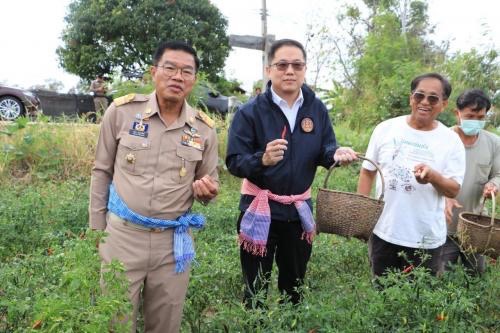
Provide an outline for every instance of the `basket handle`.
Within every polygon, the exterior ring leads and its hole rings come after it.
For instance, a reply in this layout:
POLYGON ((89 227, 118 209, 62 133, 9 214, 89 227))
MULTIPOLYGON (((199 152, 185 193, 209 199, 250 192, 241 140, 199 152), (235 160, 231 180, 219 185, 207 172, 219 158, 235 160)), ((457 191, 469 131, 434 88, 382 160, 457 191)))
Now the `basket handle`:
MULTIPOLYGON (((488 238, 486 243, 485 248, 488 248, 490 244, 491 239, 493 232, 494 228, 493 230, 495 220, 496 206, 495 208, 496 203, 496 199, 494 193, 495 192, 491 192, 492 206, 492 210, 490 227, 490 231, 488 235, 488 238)), ((486 199, 485 197, 483 201, 483 205, 482 209, 484 209, 484 205, 486 201, 486 199)))
MULTIPOLYGON (((492 210, 490 227, 493 227, 494 225, 495 218, 496 212, 496 200, 494 192, 491 192, 492 206, 492 210)), ((479 216, 483 215, 484 207, 487 199, 486 196, 483 200, 479 216)))
POLYGON ((492 209, 491 222, 490 226, 493 228, 495 220, 496 210, 496 200, 494 192, 491 192, 492 205, 492 209))
MULTIPOLYGON (((383 175, 381 170, 377 164, 368 158, 361 154, 357 154, 357 157, 361 160, 365 160, 369 162, 374 166, 375 166, 380 176, 382 184, 382 192, 378 200, 380 201, 383 200, 385 191, 385 184, 383 175)), ((328 180, 333 169, 338 165, 338 161, 335 161, 333 165, 329 168, 323 186, 324 188, 328 188, 327 187, 328 180)))

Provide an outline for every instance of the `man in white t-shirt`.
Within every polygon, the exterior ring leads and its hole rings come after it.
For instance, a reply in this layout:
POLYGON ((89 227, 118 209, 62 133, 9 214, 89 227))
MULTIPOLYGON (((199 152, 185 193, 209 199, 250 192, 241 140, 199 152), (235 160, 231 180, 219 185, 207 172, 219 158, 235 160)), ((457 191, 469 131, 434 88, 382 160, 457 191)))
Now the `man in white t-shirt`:
MULTIPOLYGON (((436 274, 438 270, 439 248, 445 243, 447 234, 444 210, 446 197, 454 197, 458 194, 465 173, 465 151, 458 135, 435 119, 446 108, 451 91, 451 86, 445 78, 436 73, 429 73, 416 77, 411 83, 411 93, 410 98, 411 114, 387 120, 379 124, 373 132, 365 155, 381 167, 385 182, 385 206, 369 242, 370 260, 374 276, 381 276, 389 269, 409 270, 414 266, 423 265, 436 274), (431 256, 428 260, 422 260, 423 252, 431 256)), ((370 164, 365 162, 361 170, 357 192, 368 196, 376 176, 376 169, 370 164)), ((381 193, 381 181, 377 179, 377 193, 381 193)))

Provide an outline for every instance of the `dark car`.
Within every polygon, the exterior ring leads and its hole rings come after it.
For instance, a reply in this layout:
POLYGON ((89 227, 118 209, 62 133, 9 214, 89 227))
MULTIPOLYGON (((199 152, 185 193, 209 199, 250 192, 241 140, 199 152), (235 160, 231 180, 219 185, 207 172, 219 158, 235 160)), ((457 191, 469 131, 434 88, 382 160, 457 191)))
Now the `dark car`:
POLYGON ((41 102, 41 106, 44 115, 56 118, 59 117, 65 117, 74 118, 78 117, 93 120, 89 117, 92 113, 95 119, 95 108, 92 95, 84 94, 73 94, 59 93, 41 89, 39 89, 34 91, 34 92, 41 102))
POLYGON ((32 117, 36 115, 40 106, 40 101, 36 95, 29 91, 0 85, 0 120, 13 120, 21 116, 28 116, 32 117))

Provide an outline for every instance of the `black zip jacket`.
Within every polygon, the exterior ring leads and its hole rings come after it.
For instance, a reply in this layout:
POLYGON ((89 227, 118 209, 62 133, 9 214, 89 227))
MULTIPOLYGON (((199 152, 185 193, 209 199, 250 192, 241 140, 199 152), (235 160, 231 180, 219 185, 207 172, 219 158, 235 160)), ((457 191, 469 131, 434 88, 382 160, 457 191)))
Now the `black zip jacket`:
MULTIPOLYGON (((312 90, 304 84, 302 90, 304 101, 298 112, 293 134, 287 119, 279 107, 273 101, 269 83, 266 91, 240 107, 235 114, 229 130, 226 160, 226 164, 230 173, 237 177, 246 178, 253 183, 263 189, 267 189, 278 195, 290 195, 303 193, 312 185, 317 166, 330 167, 333 163, 333 156, 337 147, 335 135, 325 105, 317 98, 312 90), (281 137, 284 126, 287 127, 285 139, 289 142, 285 152, 284 159, 273 166, 263 166, 262 159, 267 143, 281 137), (313 123, 313 130, 307 133, 301 125, 304 118, 309 118, 313 123)), ((284 205, 270 200, 271 217, 275 220, 283 221, 298 220, 298 214, 294 205, 284 205)), ((254 197, 247 195, 241 195, 239 208, 242 212, 247 209, 254 197)), ((312 200, 307 201, 312 210, 312 200)))

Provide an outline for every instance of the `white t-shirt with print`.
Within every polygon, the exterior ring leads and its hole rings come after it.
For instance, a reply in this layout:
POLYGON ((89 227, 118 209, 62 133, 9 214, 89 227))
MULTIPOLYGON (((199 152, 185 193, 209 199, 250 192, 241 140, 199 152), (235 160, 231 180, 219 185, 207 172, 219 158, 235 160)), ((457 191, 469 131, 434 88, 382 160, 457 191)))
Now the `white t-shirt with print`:
MULTIPOLYGON (((465 152, 464 147, 458 135, 441 123, 434 129, 429 131, 417 130, 409 126, 407 122, 408 116, 401 116, 380 123, 373 132, 365 156, 380 165, 384 177, 385 183, 384 209, 374 230, 375 235, 388 242, 407 247, 429 249, 437 248, 445 243, 447 232, 444 212, 445 204, 444 196, 437 192, 431 184, 419 184, 416 180, 413 172, 414 166, 420 163, 424 163, 443 175, 456 181, 461 185, 465 171, 465 152)), ((374 171, 375 167, 365 160, 363 168, 374 171)), ((381 182, 377 174, 377 198, 381 192, 381 182)))

